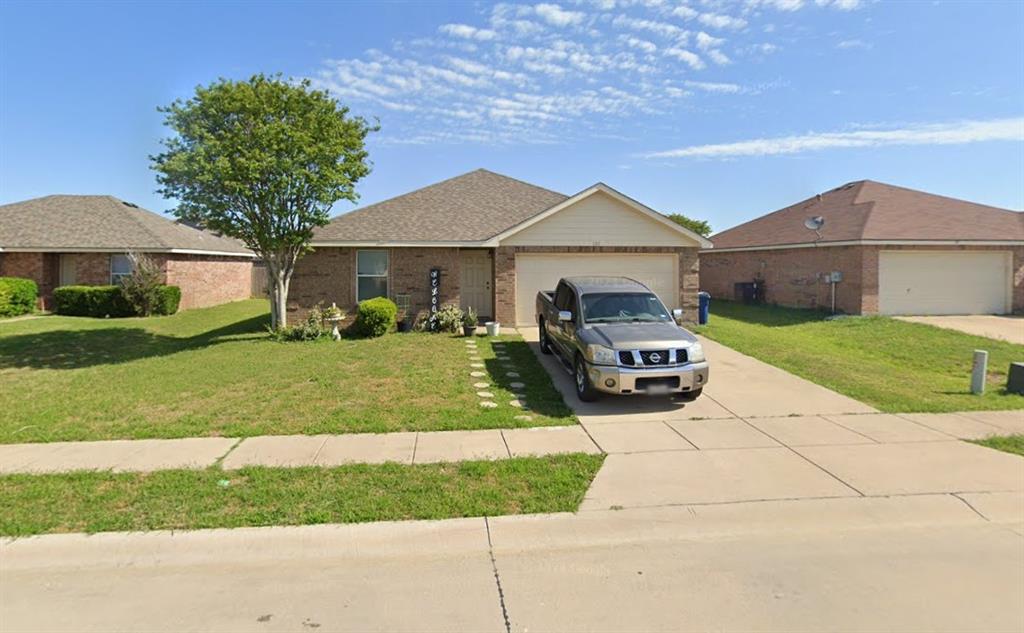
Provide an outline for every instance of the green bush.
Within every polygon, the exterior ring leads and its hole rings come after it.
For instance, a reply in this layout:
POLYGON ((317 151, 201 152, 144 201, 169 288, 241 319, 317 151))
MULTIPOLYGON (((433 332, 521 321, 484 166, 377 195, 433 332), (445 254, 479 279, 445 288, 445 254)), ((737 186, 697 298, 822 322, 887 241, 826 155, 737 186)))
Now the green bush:
POLYGON ((71 316, 104 317, 121 317, 134 316, 135 312, 123 296, 119 286, 67 286, 59 287, 54 290, 54 298, 55 310, 58 314, 71 316))
POLYGON ((0 277, 0 317, 16 316, 32 312, 35 308, 38 295, 38 288, 36 283, 29 279, 10 277, 0 277))
POLYGON ((309 312, 304 322, 270 331, 273 338, 280 342, 310 341, 320 339, 329 332, 324 325, 324 311, 320 308, 321 304, 317 304, 309 312))
POLYGON ((175 314, 178 310, 181 298, 181 292, 180 287, 171 285, 161 285, 158 290, 160 297, 154 309, 153 313, 159 315, 170 315, 175 314))
POLYGON ((355 320, 353 327, 356 334, 365 337, 378 337, 383 335, 394 328, 396 323, 397 307, 393 301, 383 297, 366 300, 358 304, 355 320))

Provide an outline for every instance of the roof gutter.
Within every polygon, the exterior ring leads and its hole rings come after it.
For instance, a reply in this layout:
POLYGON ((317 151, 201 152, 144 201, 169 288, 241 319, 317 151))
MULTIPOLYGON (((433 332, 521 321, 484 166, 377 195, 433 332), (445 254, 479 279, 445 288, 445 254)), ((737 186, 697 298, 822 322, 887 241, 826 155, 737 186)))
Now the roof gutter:
POLYGON ((841 241, 811 242, 788 244, 740 247, 714 247, 715 253, 754 251, 781 250, 849 246, 991 246, 1024 246, 1024 240, 847 240, 841 241))
POLYGON ((136 251, 144 253, 199 255, 248 258, 253 259, 259 257, 254 253, 242 253, 234 252, 196 249, 160 248, 139 248, 135 247, 117 248, 71 247, 0 247, 0 252, 33 252, 56 253, 124 253, 130 251, 136 251))

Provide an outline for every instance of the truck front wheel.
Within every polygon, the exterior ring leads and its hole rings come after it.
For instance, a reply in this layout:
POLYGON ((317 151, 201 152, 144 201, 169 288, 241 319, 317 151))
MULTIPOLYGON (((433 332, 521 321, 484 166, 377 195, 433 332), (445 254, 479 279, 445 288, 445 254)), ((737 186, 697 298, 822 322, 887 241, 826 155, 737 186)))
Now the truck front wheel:
POLYGON ((548 355, 552 354, 552 348, 546 332, 546 327, 544 319, 542 317, 539 321, 539 347, 542 354, 548 355))
POLYGON ((598 399, 599 393, 592 385, 586 370, 586 365, 582 358, 577 355, 575 366, 575 380, 576 392, 579 399, 584 402, 592 402, 598 399))

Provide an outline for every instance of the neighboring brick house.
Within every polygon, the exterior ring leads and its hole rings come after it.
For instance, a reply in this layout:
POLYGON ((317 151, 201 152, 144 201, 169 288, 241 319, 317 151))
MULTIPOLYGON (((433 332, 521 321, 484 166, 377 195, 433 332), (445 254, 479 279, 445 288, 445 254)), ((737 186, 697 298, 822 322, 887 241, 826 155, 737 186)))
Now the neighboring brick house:
POLYGON ((655 290, 669 308, 684 308, 688 319, 695 320, 699 248, 711 245, 707 240, 600 182, 571 197, 481 169, 340 216, 314 234, 313 251, 298 261, 290 286, 288 311, 301 315, 318 303, 335 303, 351 313, 358 301, 378 296, 393 298, 410 321, 429 310, 431 301, 431 269, 440 270, 439 301, 474 309, 481 318, 513 325, 534 324, 534 302, 538 290, 552 290, 560 277, 575 275, 612 275, 633 277, 655 290))
POLYGON ((54 195, 0 206, 0 275, 33 279, 39 286, 41 308, 51 308, 53 288, 64 285, 104 285, 114 283, 132 269, 126 253, 132 251, 147 254, 161 267, 164 283, 179 286, 182 292, 181 309, 203 307, 251 297, 253 253, 236 242, 166 218, 111 196, 97 195, 54 195))
POLYGON ((795 307, 831 309, 834 285, 836 311, 852 314, 999 314, 1024 311, 1024 213, 996 208, 871 181, 858 180, 713 236, 714 249, 700 252, 700 288, 722 299, 739 298, 737 284, 759 282, 768 303, 795 307), (811 218, 822 218, 821 228, 815 231, 804 225, 811 218), (832 284, 831 273, 839 273, 842 279, 832 284))

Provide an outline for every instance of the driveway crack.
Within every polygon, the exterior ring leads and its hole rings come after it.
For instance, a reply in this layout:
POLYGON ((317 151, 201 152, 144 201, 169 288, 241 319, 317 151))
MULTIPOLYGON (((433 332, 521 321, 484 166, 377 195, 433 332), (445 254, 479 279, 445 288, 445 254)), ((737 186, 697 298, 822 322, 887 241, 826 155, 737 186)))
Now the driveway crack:
POLYGON ((500 576, 498 571, 494 554, 488 516, 484 518, 488 542, 488 551, 491 561, 498 594, 499 602, 503 619, 506 633, 511 633, 511 626, 500 576))

